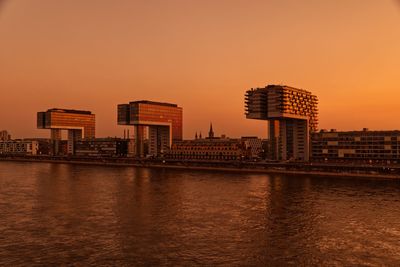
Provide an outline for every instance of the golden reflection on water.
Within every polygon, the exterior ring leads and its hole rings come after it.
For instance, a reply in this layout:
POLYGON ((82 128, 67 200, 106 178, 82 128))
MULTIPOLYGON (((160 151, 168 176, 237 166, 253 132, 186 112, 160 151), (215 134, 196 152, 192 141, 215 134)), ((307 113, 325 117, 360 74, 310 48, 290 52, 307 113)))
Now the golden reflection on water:
POLYGON ((385 181, 330 179, 320 177, 268 175, 251 175, 236 173, 217 173, 202 171, 184 171, 140 168, 110 167, 99 167, 79 165, 5 163, 0 163, 0 221, 0 265, 29 265, 33 263, 47 265, 79 264, 84 265, 246 265, 365 265, 394 264, 400 261, 400 221, 399 184, 395 181, 385 181))

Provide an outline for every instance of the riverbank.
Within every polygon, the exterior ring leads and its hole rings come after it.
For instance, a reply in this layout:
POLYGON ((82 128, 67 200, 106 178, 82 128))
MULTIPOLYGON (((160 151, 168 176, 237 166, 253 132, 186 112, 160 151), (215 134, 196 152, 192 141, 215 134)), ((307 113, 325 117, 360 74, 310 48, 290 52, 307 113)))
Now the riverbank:
POLYGON ((324 176, 328 177, 347 178, 387 179, 400 179, 400 166, 373 166, 357 165, 302 163, 264 163, 244 162, 228 161, 224 162, 216 161, 181 161, 159 160, 144 160, 124 158, 65 158, 35 157, 31 156, 29 157, 0 157, 0 161, 35 162, 66 164, 73 164, 103 166, 113 166, 132 167, 187 170, 212 171, 225 172, 259 173, 272 174, 303 175, 324 176))

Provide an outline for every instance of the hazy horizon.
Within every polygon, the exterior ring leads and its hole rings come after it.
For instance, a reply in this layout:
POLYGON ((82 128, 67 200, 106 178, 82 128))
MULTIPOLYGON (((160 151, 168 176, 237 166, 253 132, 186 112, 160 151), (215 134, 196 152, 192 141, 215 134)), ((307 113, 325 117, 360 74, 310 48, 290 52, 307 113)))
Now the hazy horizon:
POLYGON ((196 131, 206 135, 211 121, 217 136, 224 134, 231 137, 250 135, 266 136, 267 122, 246 119, 244 115, 244 94, 246 90, 271 84, 283 84, 308 90, 319 97, 319 129, 359 130, 363 128, 391 130, 400 128, 398 103, 400 83, 397 72, 400 68, 400 11, 397 0, 384 0, 320 1, 314 0, 246 1, 242 0, 200 1, 173 0, 169 1, 108 1, 104 0, 60 1, 5 1, 0 0, 0 85, 2 104, 0 108, 0 129, 8 130, 14 138, 50 136, 48 131, 36 129, 36 112, 55 107, 89 110, 96 114, 97 136, 123 136, 123 127, 116 124, 116 104, 137 100, 149 100, 176 103, 184 109, 184 138, 192 138, 196 131))

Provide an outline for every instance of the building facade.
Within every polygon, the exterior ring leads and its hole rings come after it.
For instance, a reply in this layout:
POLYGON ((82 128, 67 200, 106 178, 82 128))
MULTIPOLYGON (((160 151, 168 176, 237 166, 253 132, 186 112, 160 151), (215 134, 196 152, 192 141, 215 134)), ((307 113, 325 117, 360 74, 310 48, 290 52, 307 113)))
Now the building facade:
POLYGON ((367 129, 360 131, 343 131, 339 132, 335 130, 328 131, 322 130, 317 133, 313 133, 312 138, 312 160, 320 162, 347 162, 370 163, 400 163, 400 131, 370 131, 367 129))
MULTIPOLYGON (((51 155, 51 147, 52 149, 51 143, 51 139, 45 138, 25 138, 22 140, 27 141, 34 141, 38 143, 38 149, 36 153, 36 155, 51 155)), ((65 146, 66 148, 66 143, 65 146)))
POLYGON ((76 141, 75 146, 75 155, 83 157, 124 157, 128 155, 129 139, 109 138, 95 138, 97 139, 86 140, 82 140, 76 141))
POLYGON ((21 140, 11 140, 7 141, 0 141, 0 154, 3 155, 38 155, 39 145, 38 141, 21 140))
POLYGON ((135 146, 136 156, 142 157, 148 155, 157 157, 165 154, 173 142, 182 140, 183 134, 183 109, 175 104, 147 101, 134 101, 127 104, 122 104, 118 105, 118 125, 130 125, 134 126, 135 146), (145 153, 144 146, 146 137, 148 140, 148 153, 145 153))
POLYGON ((173 159, 186 160, 239 160, 248 156, 248 151, 241 141, 237 139, 196 139, 194 140, 189 140, 174 142, 171 147, 167 154, 167 158, 173 159))
POLYGON ((275 160, 297 160, 308 161, 310 158, 310 134, 318 130, 318 101, 317 97, 308 91, 287 86, 275 85, 268 85, 267 87, 248 90, 245 95, 245 114, 248 119, 268 120, 269 132, 269 158, 275 160))
POLYGON ((62 138, 61 133, 62 130, 68 130, 67 154, 73 155, 75 151, 74 146, 76 141, 84 139, 91 139, 95 138, 95 115, 88 111, 65 109, 50 109, 45 112, 37 112, 37 129, 50 129, 52 144, 52 155, 58 155, 62 153, 59 149, 60 145, 59 144, 62 138))
POLYGON ((248 136, 244 137, 241 137, 241 140, 246 150, 249 150, 249 157, 252 159, 257 159, 262 158, 263 154, 263 148, 262 139, 259 138, 254 136, 248 136))
POLYGON ((9 131, 3 130, 1 131, 0 132, 0 141, 7 141, 11 140, 11 135, 7 132, 9 131))

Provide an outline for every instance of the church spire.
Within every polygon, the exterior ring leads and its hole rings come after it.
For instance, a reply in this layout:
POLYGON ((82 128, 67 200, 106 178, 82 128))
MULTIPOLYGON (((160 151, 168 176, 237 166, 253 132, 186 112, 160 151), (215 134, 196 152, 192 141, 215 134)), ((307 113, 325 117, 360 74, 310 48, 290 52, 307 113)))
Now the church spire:
POLYGON ((212 123, 210 123, 209 138, 210 139, 214 138, 214 133, 212 125, 212 123))
POLYGON ((197 132, 196 130, 195 136, 195 140, 199 139, 198 138, 197 132))

